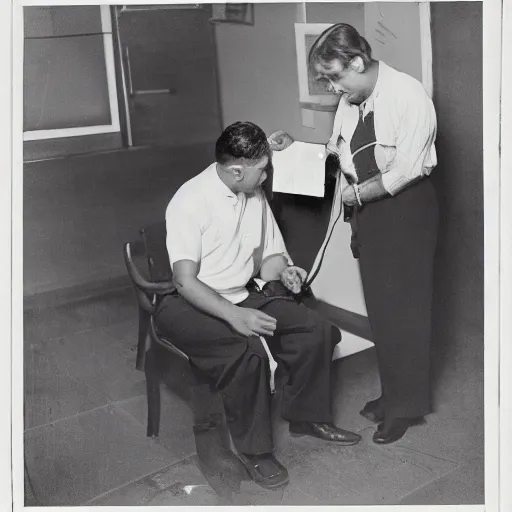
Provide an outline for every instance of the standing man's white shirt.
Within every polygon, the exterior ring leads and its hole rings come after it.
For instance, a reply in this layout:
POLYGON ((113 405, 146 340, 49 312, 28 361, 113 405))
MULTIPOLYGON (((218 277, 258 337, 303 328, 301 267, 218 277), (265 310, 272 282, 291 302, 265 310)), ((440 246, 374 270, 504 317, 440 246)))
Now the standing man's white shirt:
POLYGON ((263 260, 271 255, 282 254, 290 261, 283 239, 269 205, 261 189, 249 196, 243 193, 235 194, 225 185, 217 174, 217 164, 214 163, 201 173, 182 185, 171 200, 166 210, 167 246, 171 267, 179 260, 189 260, 199 263, 198 279, 235 305, 249 296, 246 287, 249 280, 258 274, 263 260))
POLYGON ((388 147, 391 151, 376 149, 375 157, 382 174, 382 184, 389 194, 394 195, 411 183, 423 176, 427 176, 438 163, 434 144, 437 128, 436 114, 433 103, 420 82, 411 76, 396 70, 379 60, 378 79, 372 94, 361 106, 350 104, 341 98, 335 117, 332 135, 327 146, 328 150, 335 152, 350 152, 350 143, 359 119, 360 107, 364 115, 373 110, 376 141, 380 145, 388 147))

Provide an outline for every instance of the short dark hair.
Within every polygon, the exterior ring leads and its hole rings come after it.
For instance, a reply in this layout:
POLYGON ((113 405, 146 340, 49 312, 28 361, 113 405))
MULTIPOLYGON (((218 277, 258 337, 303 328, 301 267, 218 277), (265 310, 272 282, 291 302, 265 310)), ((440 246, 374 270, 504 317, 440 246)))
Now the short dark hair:
POLYGON ((362 58, 366 67, 372 60, 371 47, 364 37, 362 37, 354 27, 348 24, 340 23, 330 27, 319 36, 312 46, 309 53, 309 65, 312 66, 316 63, 323 62, 330 62, 336 59, 340 60, 343 66, 347 66, 353 58, 358 56, 362 58))
POLYGON ((271 150, 266 135, 260 127, 251 122, 235 122, 226 128, 222 133, 216 142, 215 153, 216 161, 221 164, 225 164, 230 161, 238 159, 245 159, 251 161, 257 161, 266 156, 271 160, 271 150))

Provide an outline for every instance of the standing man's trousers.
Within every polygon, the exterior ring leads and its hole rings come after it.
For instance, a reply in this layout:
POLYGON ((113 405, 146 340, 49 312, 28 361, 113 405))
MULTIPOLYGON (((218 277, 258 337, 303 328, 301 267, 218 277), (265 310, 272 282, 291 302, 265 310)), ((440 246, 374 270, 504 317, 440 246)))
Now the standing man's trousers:
MULTIPOLYGON (((226 323, 196 309, 178 295, 164 297, 157 312, 156 323, 160 333, 186 354, 194 366, 207 374, 221 394, 231 435, 236 449, 240 452, 250 454, 271 453, 274 449, 271 421, 270 367, 267 353, 259 337, 245 337, 237 333, 226 323)), ((237 306, 261 310, 277 320, 277 326, 274 336, 265 338, 273 357, 287 374, 288 378, 283 390, 282 415, 285 420, 301 422, 331 422, 331 362, 334 348, 341 338, 340 331, 320 318, 317 313, 294 301, 281 299, 271 300, 255 291, 251 291, 249 297, 237 306)))
POLYGON ((436 196, 430 179, 425 178, 399 194, 365 205, 357 215, 357 232, 356 241, 360 255, 360 268, 367 310, 377 354, 382 390, 382 396, 379 407, 388 419, 425 416, 431 411, 430 390, 430 362, 434 256, 437 242, 438 208, 436 196))

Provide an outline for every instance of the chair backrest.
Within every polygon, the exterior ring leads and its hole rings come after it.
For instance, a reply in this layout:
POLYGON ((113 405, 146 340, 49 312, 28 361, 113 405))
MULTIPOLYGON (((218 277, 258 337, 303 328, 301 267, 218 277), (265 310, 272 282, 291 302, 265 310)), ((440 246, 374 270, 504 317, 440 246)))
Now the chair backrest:
POLYGON ((140 232, 145 248, 145 254, 147 259, 150 276, 154 282, 163 281, 172 281, 172 272, 169 260, 166 244, 166 225, 164 221, 144 228, 140 232))
POLYGON ((139 323, 136 368, 144 371, 145 355, 151 339, 151 334, 155 335, 152 320, 158 301, 158 297, 174 292, 175 288, 172 282, 172 276, 165 244, 165 224, 160 224, 141 229, 141 239, 124 244, 124 257, 127 270, 134 286, 139 307, 139 323), (142 266, 137 266, 136 258, 144 262, 142 266), (149 282, 144 275, 149 272, 149 282), (143 265, 148 270, 143 270, 143 265))

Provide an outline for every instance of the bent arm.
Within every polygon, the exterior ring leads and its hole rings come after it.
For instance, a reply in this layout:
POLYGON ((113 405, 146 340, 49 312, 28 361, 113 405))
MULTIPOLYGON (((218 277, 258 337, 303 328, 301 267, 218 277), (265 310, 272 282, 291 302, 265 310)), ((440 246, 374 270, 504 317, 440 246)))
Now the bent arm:
POLYGON ((395 157, 389 159, 386 165, 378 165, 382 172, 382 181, 384 188, 393 196, 422 177, 425 163, 432 151, 437 131, 437 123, 435 110, 431 100, 422 88, 419 88, 404 98, 398 105, 403 111, 397 132, 395 157))
POLYGON ((227 323, 237 332, 245 336, 273 336, 276 328, 276 319, 260 311, 234 305, 197 278, 199 265, 195 262, 190 260, 178 260, 173 267, 173 281, 180 295, 188 302, 198 309, 227 323))
POLYGON ((235 312, 237 307, 201 281, 197 278, 199 267, 198 263, 190 260, 179 260, 173 266, 173 281, 179 294, 188 302, 198 309, 208 314, 223 320, 229 322, 235 312))

